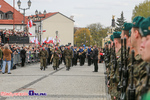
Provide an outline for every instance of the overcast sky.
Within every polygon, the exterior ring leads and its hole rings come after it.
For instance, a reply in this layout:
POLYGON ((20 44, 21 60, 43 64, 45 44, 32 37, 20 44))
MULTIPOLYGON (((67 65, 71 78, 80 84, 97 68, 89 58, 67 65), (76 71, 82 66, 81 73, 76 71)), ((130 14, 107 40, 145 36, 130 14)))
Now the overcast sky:
MULTIPOLYGON (((80 27, 85 27, 90 24, 95 23, 100 23, 105 26, 110 26, 111 24, 112 15, 115 15, 115 19, 116 19, 121 16, 120 15, 122 11, 124 12, 124 16, 126 20, 126 21, 131 22, 132 12, 136 4, 137 5, 145 0, 31 0, 32 4, 30 9, 26 11, 26 15, 36 14, 35 13, 36 8, 37 10, 42 12, 45 10, 48 12, 59 12, 69 17, 72 16, 74 16, 75 24, 75 26, 80 27)), ((21 7, 27 7, 27 4, 28 0, 20 0, 22 2, 21 7)), ((7 2, 12 5, 13 5, 13 0, 4 0, 7 2)), ((18 0, 15 0, 16 3, 15 4, 16 9, 18 9, 17 4, 17 2, 18 0)))

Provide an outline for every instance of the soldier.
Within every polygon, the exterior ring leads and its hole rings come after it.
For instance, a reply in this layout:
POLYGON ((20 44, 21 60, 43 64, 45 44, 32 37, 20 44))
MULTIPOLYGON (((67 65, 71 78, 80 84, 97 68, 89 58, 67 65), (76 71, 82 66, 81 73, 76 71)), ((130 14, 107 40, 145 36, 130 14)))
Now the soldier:
POLYGON ((94 71, 92 72, 98 72, 98 50, 96 44, 93 49, 93 54, 92 58, 94 63, 94 71))
POLYGON ((56 45, 54 50, 53 51, 53 69, 56 70, 57 70, 58 67, 59 69, 59 61, 61 52, 57 45, 56 45))
POLYGON ((92 59, 92 53, 93 51, 90 45, 87 50, 87 54, 88 64, 89 67, 91 64, 91 59, 92 61, 91 57, 92 59))
POLYGON ((46 59, 48 58, 48 54, 47 49, 46 51, 44 45, 40 51, 39 56, 40 56, 40 60, 41 66, 40 64, 41 68, 40 66, 41 71, 43 68, 43 66, 45 71, 46 65, 46 59))
POLYGON ((84 50, 82 46, 80 46, 79 53, 80 65, 81 66, 85 65, 84 64, 84 50))
POLYGON ((77 46, 75 45, 73 49, 73 55, 74 53, 73 60, 73 65, 75 65, 76 67, 77 63, 77 59, 78 55, 77 50, 77 46))
POLYGON ((117 62, 119 61, 121 53, 121 35, 120 37, 121 33, 122 32, 115 32, 113 33, 114 41, 115 48, 112 48, 116 50, 112 52, 115 53, 116 53, 114 57, 112 58, 114 59, 113 62, 113 66, 111 71, 110 80, 110 89, 109 87, 110 91, 110 92, 112 99, 115 99, 116 98, 118 93, 117 92, 117 88, 116 85, 117 87, 119 80, 118 82, 119 79, 118 78, 119 74, 118 76, 119 72, 119 66, 117 66, 118 63, 117 62))
POLYGON ((140 47, 140 51, 142 59, 148 63, 149 63, 147 67, 146 65, 147 73, 147 75, 144 75, 146 76, 138 80, 137 84, 135 85, 139 87, 136 88, 137 93, 136 91, 137 96, 136 94, 138 100, 149 100, 150 96, 150 87, 149 83, 150 75, 150 52, 149 54, 150 46, 150 17, 149 17, 145 19, 141 22, 139 30, 142 37, 142 41, 140 47), (138 84, 141 83, 140 85, 138 84))
POLYGON ((69 72, 71 65, 71 61, 73 57, 73 52, 69 46, 68 44, 68 47, 65 51, 64 49, 64 53, 66 64, 66 70, 68 70, 69 72))
MULTIPOLYGON (((141 84, 136 82, 138 82, 138 80, 139 80, 146 75, 146 67, 144 67, 148 64, 146 62, 142 60, 140 53, 140 50, 141 38, 142 40, 141 35, 139 31, 139 29, 140 23, 146 18, 139 16, 138 16, 133 19, 133 23, 132 23, 133 25, 131 31, 132 35, 131 33, 131 44, 134 49, 135 54, 134 59, 133 70, 134 68, 133 73, 133 79, 134 77, 133 81, 134 79, 133 85, 134 83, 135 87, 137 87, 141 84)), ((128 79, 128 83, 126 84, 131 84, 132 80, 131 82, 131 75, 132 77, 131 73, 129 73, 128 79)), ((131 95, 127 93, 128 91, 129 85, 126 90, 126 91, 127 98, 131 96, 128 95, 131 95)), ((131 71, 131 66, 129 63, 128 68, 128 72, 132 72, 131 71)), ((137 91, 136 90, 135 99, 137 99, 137 95, 140 93, 137 91)))

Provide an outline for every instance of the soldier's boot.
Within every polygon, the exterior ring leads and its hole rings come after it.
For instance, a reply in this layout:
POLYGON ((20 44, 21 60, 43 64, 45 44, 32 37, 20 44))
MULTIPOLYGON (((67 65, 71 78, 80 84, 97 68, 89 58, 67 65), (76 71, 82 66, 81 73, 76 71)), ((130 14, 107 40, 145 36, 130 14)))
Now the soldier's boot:
POLYGON ((43 68, 41 65, 40 69, 42 70, 43 68))
POLYGON ((53 66, 54 71, 55 70, 55 66, 53 66))
POLYGON ((57 66, 56 67, 55 66, 56 72, 58 67, 57 66))

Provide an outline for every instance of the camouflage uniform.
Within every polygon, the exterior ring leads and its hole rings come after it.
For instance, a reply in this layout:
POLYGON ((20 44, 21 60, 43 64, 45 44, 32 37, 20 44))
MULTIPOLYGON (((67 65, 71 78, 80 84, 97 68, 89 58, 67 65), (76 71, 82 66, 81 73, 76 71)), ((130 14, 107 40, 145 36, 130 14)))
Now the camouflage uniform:
MULTIPOLYGON (((133 82, 134 81, 133 85, 134 83, 135 85, 135 87, 139 87, 140 83, 139 84, 139 80, 143 80, 141 79, 146 76, 146 67, 147 63, 146 62, 142 60, 141 55, 140 56, 139 54, 135 56, 135 60, 133 68, 134 68, 133 72, 134 78, 133 82)), ((128 69, 128 70, 130 73, 129 72, 128 84, 131 84, 131 78, 132 80, 131 75, 131 64, 129 64, 128 69)), ((136 90, 136 96, 135 96, 136 98, 139 93, 139 90, 136 90)), ((129 87, 127 87, 126 92, 126 96, 128 93, 128 91, 127 91, 129 87)))
POLYGON ((48 54, 47 50, 43 49, 45 50, 42 49, 39 54, 40 58, 40 63, 41 63, 40 67, 41 65, 41 70, 42 70, 44 66, 44 71, 46 67, 46 59, 48 58, 48 54))
POLYGON ((58 67, 59 69, 59 63, 61 51, 59 49, 55 49, 54 51, 53 49, 53 65, 54 71, 56 68, 56 71, 58 67))
POLYGON ((69 70, 71 66, 71 62, 73 57, 73 51, 69 48, 70 49, 66 49, 65 48, 64 53, 66 64, 67 70, 69 70))
POLYGON ((117 60, 117 64, 115 74, 114 71, 111 71, 110 81, 111 83, 110 88, 111 86, 111 92, 110 93, 113 100, 114 96, 117 97, 117 95, 115 95, 117 91, 117 87, 119 80, 119 76, 118 78, 119 74, 119 64, 118 66, 119 62, 120 61, 121 61, 120 57, 121 53, 121 49, 119 49, 119 50, 116 54, 117 60), (115 83, 113 83, 113 78, 115 81, 115 83))

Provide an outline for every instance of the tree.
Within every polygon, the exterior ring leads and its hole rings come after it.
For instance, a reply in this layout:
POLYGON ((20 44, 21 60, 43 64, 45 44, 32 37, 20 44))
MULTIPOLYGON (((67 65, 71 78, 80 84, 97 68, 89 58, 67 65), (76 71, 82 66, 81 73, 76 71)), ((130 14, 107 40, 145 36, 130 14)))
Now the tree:
POLYGON ((108 28, 105 27, 99 23, 93 23, 95 24, 91 24, 86 27, 90 30, 92 37, 93 41, 92 42, 93 45, 102 46, 102 39, 107 36, 107 34, 108 28))
POLYGON ((135 6, 132 14, 132 19, 133 19, 137 16, 142 16, 146 18, 150 16, 150 1, 149 0, 145 0, 142 4, 141 2, 140 4, 135 6))
POLYGON ((122 10, 121 17, 119 18, 117 18, 117 23, 116 21, 117 26, 114 31, 122 31, 123 26, 125 22, 125 18, 124 17, 123 12, 122 10))
POLYGON ((81 28, 77 30, 76 31, 74 35, 74 43, 79 47, 81 45, 85 44, 86 46, 91 45, 91 41, 93 41, 90 33, 89 29, 85 28, 81 28))

